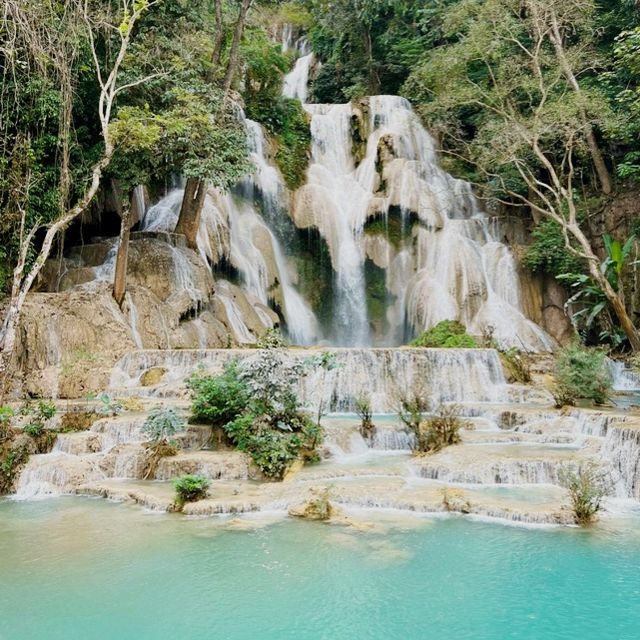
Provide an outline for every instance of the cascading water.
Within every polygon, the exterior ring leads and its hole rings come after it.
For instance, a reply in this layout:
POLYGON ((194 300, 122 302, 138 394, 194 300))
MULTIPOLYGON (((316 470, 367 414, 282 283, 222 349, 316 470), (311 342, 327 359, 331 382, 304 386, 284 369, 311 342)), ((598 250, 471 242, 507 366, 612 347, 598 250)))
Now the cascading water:
POLYGON ((314 56, 311 52, 299 57, 296 62, 293 70, 285 77, 283 85, 283 95, 290 98, 297 98, 304 104, 307 99, 310 70, 314 60, 314 56))
POLYGON ((361 184, 361 176, 356 169, 351 153, 351 105, 315 106, 307 105, 307 109, 312 115, 311 129, 313 138, 311 162, 304 191, 307 213, 328 244, 335 273, 335 316, 333 322, 332 338, 336 344, 346 346, 366 346, 371 343, 367 311, 364 270, 364 253, 362 245, 362 234, 370 197, 371 184, 361 184))
MULTIPOLYGON (((282 311, 290 340, 297 344, 310 344, 319 339, 319 330, 314 314, 293 285, 287 258, 278 240, 256 208, 255 201, 262 200, 266 208, 278 210, 287 194, 277 170, 266 161, 264 134, 259 124, 243 118, 246 127, 250 156, 256 168, 255 175, 244 180, 233 193, 222 194, 212 189, 208 192, 203 209, 197 241, 201 256, 216 265, 222 257, 228 257, 229 263, 240 273, 245 290, 254 296, 265 307, 274 302, 282 311)), ((178 219, 183 191, 177 188, 148 210, 142 225, 144 231, 174 231, 178 219)), ((242 311, 235 305, 232 296, 225 295, 224 284, 220 298, 236 336, 242 342, 254 342, 255 338, 242 320, 242 311)), ((254 310, 263 318, 265 327, 272 326, 272 320, 265 318, 259 307, 254 310)), ((189 282, 178 284, 190 292, 189 282)))
POLYGON ((492 332, 498 343, 545 351, 553 345, 547 335, 522 314, 517 273, 511 252, 492 233, 490 221, 479 209, 469 184, 451 177, 439 167, 433 142, 406 100, 395 96, 376 96, 352 105, 305 105, 312 118, 313 148, 307 183, 297 194, 294 218, 301 227, 316 227, 328 244, 336 276, 337 315, 333 332, 339 344, 402 343, 406 333, 415 334, 445 319, 459 319, 472 333, 492 332), (384 270, 388 300, 383 324, 387 327, 384 335, 370 336, 365 287, 365 263, 367 259, 384 270), (354 127, 363 141, 358 157, 354 157, 354 127))

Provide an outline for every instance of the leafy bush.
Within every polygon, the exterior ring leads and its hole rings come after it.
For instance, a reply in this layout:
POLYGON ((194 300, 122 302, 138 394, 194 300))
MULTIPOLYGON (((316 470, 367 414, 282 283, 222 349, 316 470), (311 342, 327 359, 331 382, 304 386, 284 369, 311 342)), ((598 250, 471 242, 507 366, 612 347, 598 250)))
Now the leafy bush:
POLYGON ((34 438, 41 436, 44 432, 45 428, 41 422, 33 422, 24 426, 23 431, 28 435, 34 438))
POLYGON ((591 400, 597 404, 602 404, 606 402, 612 385, 612 376, 607 363, 605 353, 598 349, 589 349, 575 342, 561 350, 557 358, 555 368, 555 375, 556 381, 554 391, 557 407, 566 404, 575 404, 576 399, 581 398, 591 400))
POLYGON ((397 406, 398 417, 409 429, 415 435, 417 435, 423 416, 429 409, 429 402, 423 389, 414 389, 410 390, 397 388, 394 395, 397 406))
POLYGON ((16 448, 10 449, 3 454, 0 451, 0 496, 11 491, 19 469, 21 465, 25 463, 29 457, 28 447, 25 444, 16 448))
POLYGON ((169 442, 175 434, 184 430, 185 426, 185 421, 175 413, 174 409, 169 409, 162 407, 156 407, 151 411, 144 424, 142 430, 149 438, 152 443, 169 442))
POLYGON ((263 414, 248 413, 225 425, 224 430, 239 450, 248 453, 261 471, 267 478, 282 479, 290 465, 300 457, 311 462, 316 459, 315 450, 321 438, 321 428, 306 415, 290 416, 287 421, 275 425, 269 415, 263 414))
POLYGON ((523 262, 532 272, 545 273, 556 276, 567 273, 582 273, 584 265, 581 260, 567 250, 565 239, 559 224, 552 220, 544 220, 537 224, 532 233, 533 242, 528 248, 523 262))
POLYGON ((23 430, 25 433, 35 439, 40 438, 44 434, 46 422, 55 416, 57 409, 54 402, 41 400, 35 406, 30 403, 26 403, 21 409, 21 413, 27 417, 28 421, 23 430))
POLYGON ((471 424, 460 418, 461 408, 456 404, 441 404, 436 410, 433 415, 420 423, 416 433, 416 451, 423 453, 434 453, 448 446, 461 442, 460 431, 464 428, 470 429, 471 424))
POLYGON ((0 444, 10 437, 11 433, 11 423, 14 416, 14 412, 12 408, 5 406, 0 406, 0 444))
POLYGON ((105 392, 98 395, 97 399, 100 403, 96 410, 100 414, 104 416, 114 417, 120 414, 124 409, 123 404, 105 392))
POLYGON ((179 504, 201 500, 207 496, 210 483, 206 477, 199 475, 185 475, 178 478, 174 481, 174 486, 176 491, 179 504))
POLYGON ((246 410, 249 400, 249 390, 245 382, 240 378, 241 370, 237 360, 233 360, 225 364, 222 374, 217 376, 209 376, 198 373, 191 376, 187 385, 192 395, 192 414, 195 419, 202 420, 215 426, 221 426, 235 419, 246 410))
POLYGON ((444 320, 422 334, 410 343, 413 347, 434 348, 478 348, 478 343, 473 337, 466 333, 466 328, 460 322, 449 320, 444 320))
POLYGON ((372 415, 371 402, 369 396, 363 394, 356 398, 355 403, 356 414, 357 414, 361 421, 360 429, 360 433, 365 440, 372 438, 375 433, 376 428, 372 420, 372 415))
POLYGON ((576 524, 585 525, 591 524, 595 519, 597 512, 601 510, 603 499, 607 491, 607 483, 603 474, 593 465, 580 468, 577 472, 566 468, 561 475, 561 483, 569 492, 576 524))
POLYGON ((195 418, 204 419, 222 428, 229 439, 238 449, 249 454, 266 477, 281 479, 295 459, 312 460, 317 458, 315 451, 322 435, 321 426, 302 412, 296 390, 299 379, 305 375, 309 364, 294 363, 280 349, 269 349, 252 358, 247 358, 241 365, 235 360, 225 366, 223 373, 217 376, 205 376, 197 373, 189 382, 193 400, 192 411, 195 418))
POLYGON ((36 419, 40 420, 44 422, 52 418, 56 415, 57 409, 55 403, 51 401, 46 401, 42 400, 37 403, 36 408, 35 415, 36 419))
POLYGON ((278 328, 272 328, 267 331, 257 340, 256 347, 260 349, 264 349, 281 348, 286 346, 286 342, 278 328))
POLYGON ((527 384, 531 382, 531 357, 525 352, 523 352, 513 347, 500 352, 500 356, 502 363, 508 374, 509 381, 518 382, 523 384, 527 384))

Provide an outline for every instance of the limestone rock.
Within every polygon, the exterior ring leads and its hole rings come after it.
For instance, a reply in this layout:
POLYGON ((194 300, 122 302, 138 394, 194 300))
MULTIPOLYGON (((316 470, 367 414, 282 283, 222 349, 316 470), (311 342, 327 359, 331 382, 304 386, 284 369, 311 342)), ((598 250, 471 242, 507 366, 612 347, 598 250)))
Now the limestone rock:
POLYGON ((167 370, 163 367, 153 367, 146 370, 142 375, 140 380, 140 384, 145 387, 150 386, 154 386, 160 383, 167 372, 167 370))

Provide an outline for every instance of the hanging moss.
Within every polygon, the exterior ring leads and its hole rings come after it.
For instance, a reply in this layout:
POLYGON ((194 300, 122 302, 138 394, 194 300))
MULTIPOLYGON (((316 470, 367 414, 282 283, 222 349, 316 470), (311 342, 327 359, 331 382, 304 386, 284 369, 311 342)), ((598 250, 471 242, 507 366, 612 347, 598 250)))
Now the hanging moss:
POLYGON ((389 295, 386 286, 386 272, 369 259, 366 259, 364 269, 366 288, 366 297, 368 316, 376 334, 382 335, 388 330, 388 324, 386 316, 386 312, 389 302, 389 295))
POLYGON ((363 231, 368 235, 380 235, 385 237, 395 249, 400 249, 404 243, 404 239, 410 236, 412 226, 417 220, 417 216, 413 213, 408 216, 403 216, 398 207, 392 207, 386 216, 375 218, 366 224, 363 231))
POLYGON ((296 252, 299 283, 298 287, 302 295, 309 303, 323 329, 327 330, 332 326, 334 291, 333 293, 334 275, 329 250, 327 244, 316 229, 307 229, 298 231, 297 247, 296 252))

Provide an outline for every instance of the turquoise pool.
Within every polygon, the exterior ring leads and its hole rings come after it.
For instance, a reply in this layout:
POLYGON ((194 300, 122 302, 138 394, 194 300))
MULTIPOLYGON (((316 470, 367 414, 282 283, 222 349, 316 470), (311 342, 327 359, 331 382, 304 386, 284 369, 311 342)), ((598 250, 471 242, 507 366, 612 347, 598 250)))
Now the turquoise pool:
POLYGON ((247 519, 225 525, 218 519, 189 519, 174 515, 150 514, 133 507, 80 498, 68 498, 29 503, 0 502, 0 640, 143 640, 306 639, 491 640, 524 639, 637 640, 640 636, 640 527, 632 523, 585 532, 566 529, 531 530, 459 519, 408 519, 393 523, 363 515, 371 524, 356 528, 283 520, 268 525, 247 519))

